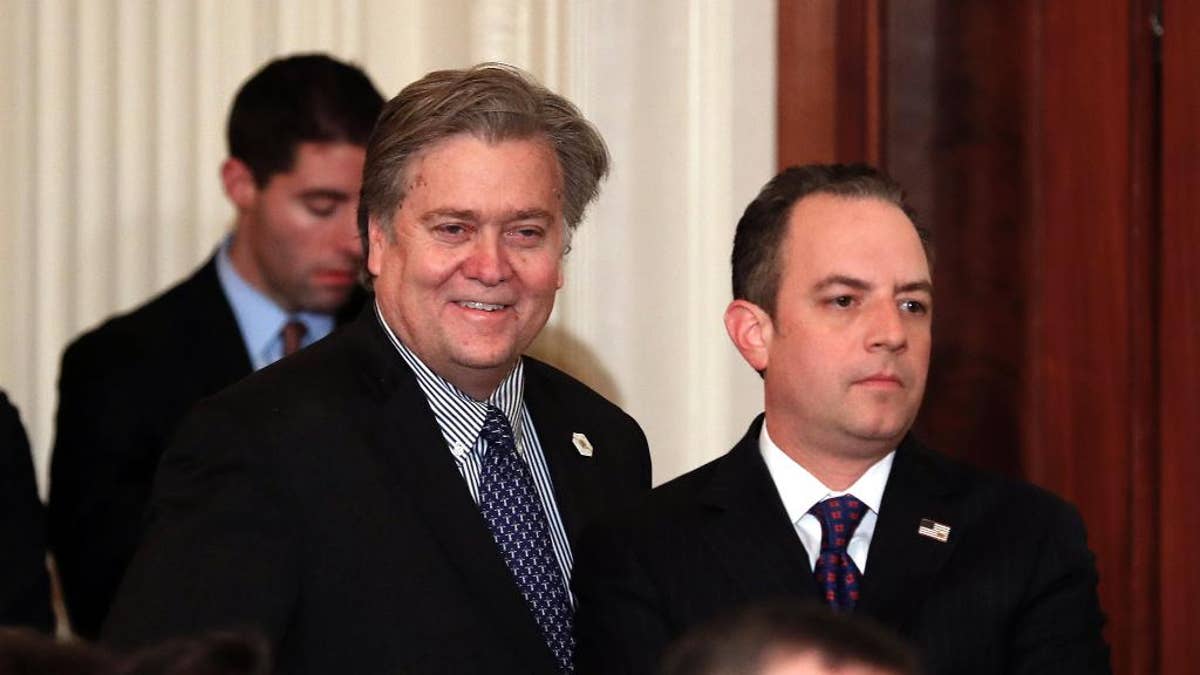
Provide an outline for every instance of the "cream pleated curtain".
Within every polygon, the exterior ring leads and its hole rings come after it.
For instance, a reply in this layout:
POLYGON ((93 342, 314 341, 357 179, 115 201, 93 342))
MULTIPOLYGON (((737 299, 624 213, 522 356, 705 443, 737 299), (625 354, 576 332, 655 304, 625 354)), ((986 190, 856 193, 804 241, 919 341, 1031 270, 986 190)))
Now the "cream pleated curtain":
POLYGON ((720 316, 729 296, 728 264, 733 228, 742 208, 772 172, 774 161, 774 0, 0 0, 0 153, 0 385, 18 405, 33 444, 43 491, 53 428, 60 351, 76 335, 114 313, 130 309, 181 278, 209 255, 232 219, 218 182, 226 110, 239 83, 271 56, 300 51, 322 50, 363 65, 387 97, 429 70, 497 59, 519 65, 576 102, 604 133, 614 160, 613 171, 569 255, 566 286, 535 353, 562 366, 615 400, 640 421, 651 443, 658 483, 725 451, 761 406, 760 384, 725 338, 720 316))

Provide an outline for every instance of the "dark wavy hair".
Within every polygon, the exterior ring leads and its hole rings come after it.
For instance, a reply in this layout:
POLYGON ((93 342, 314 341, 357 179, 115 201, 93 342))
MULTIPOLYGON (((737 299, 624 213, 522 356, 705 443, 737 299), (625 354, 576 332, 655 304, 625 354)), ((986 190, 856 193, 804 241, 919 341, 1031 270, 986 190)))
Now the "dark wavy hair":
POLYGON ((931 266, 934 262, 930 233, 919 225, 915 213, 906 201, 904 191, 895 181, 879 170, 866 164, 812 164, 787 168, 770 180, 745 210, 737 225, 731 262, 733 297, 754 303, 774 317, 781 274, 779 255, 794 205, 802 199, 812 194, 826 194, 844 197, 877 199, 893 204, 902 210, 914 224, 931 266))
POLYGON ((294 163, 296 146, 303 142, 346 142, 365 147, 384 100, 366 74, 359 68, 322 54, 302 54, 271 61, 247 80, 236 94, 227 123, 228 154, 242 161, 249 167, 260 188, 275 174, 289 171, 294 163))

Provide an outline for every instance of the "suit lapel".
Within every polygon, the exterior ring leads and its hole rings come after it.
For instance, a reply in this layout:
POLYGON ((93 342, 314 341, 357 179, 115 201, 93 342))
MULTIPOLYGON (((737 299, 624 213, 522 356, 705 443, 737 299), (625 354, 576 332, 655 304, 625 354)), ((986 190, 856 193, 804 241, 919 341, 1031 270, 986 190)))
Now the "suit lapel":
POLYGON ((193 324, 186 332, 189 338, 199 343, 192 353, 204 355, 205 364, 202 375, 209 383, 205 391, 214 392, 240 380, 252 372, 252 364, 232 308, 220 284, 216 269, 216 259, 215 254, 192 278, 194 291, 188 303, 190 306, 182 317, 193 324))
MULTIPOLYGON (((374 311, 366 310, 347 331, 354 331, 355 348, 365 356, 362 372, 373 395, 371 408, 365 415, 370 449, 399 502, 412 504, 427 524, 429 534, 444 551, 446 564, 458 570, 464 586, 476 597, 480 611, 492 613, 491 626, 506 635, 502 641, 516 651, 524 664, 543 664, 531 672, 553 672, 557 669, 536 625, 456 467, 428 403, 415 378, 378 325, 374 311)), ((413 536, 417 533, 398 533, 398 536, 413 536)))
MULTIPOLYGON (((954 498, 959 487, 950 464, 940 459, 909 437, 900 446, 886 487, 870 549, 867 573, 863 576, 862 597, 857 609, 891 626, 906 630, 913 611, 953 552, 958 536, 954 527, 967 525, 961 500, 954 498), (917 533, 922 518, 951 526, 951 536, 945 544, 917 533)), ((705 535, 715 554, 746 598, 798 595, 820 600, 820 593, 813 579, 807 553, 796 534, 757 446, 762 420, 761 415, 751 426, 745 437, 714 468, 713 477, 701 497, 716 514, 705 535)))
POLYGON ((902 443, 897 452, 880 507, 880 513, 870 547, 867 570, 863 578, 859 610, 906 633, 913 618, 913 607, 919 606, 952 553, 966 523, 962 501, 954 498, 958 488, 949 464, 938 458, 909 436, 902 443), (950 526, 951 531, 947 543, 917 533, 923 518, 950 526))
POLYGON ((718 559, 747 599, 763 597, 792 596, 819 597, 806 552, 797 535, 759 452, 758 441, 762 420, 761 414, 740 442, 715 465, 712 480, 702 494, 703 503, 714 510, 714 519, 705 534, 718 559))
POLYGON ((576 542, 588 514, 596 513, 603 504, 603 495, 598 493, 602 482, 590 479, 593 470, 592 459, 581 455, 574 447, 572 438, 574 433, 583 433, 594 438, 598 436, 597 430, 583 428, 548 388, 538 368, 526 358, 524 397, 551 474, 556 502, 569 541, 576 542))

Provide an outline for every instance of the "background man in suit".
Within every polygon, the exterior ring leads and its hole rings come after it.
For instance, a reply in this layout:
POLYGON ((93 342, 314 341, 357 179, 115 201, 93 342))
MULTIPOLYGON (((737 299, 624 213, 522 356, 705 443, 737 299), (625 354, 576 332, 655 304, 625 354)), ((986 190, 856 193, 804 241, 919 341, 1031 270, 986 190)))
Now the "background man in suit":
POLYGON ((0 391, 0 538, 4 552, 0 556, 0 626, 23 626, 49 632, 54 624, 50 606, 50 590, 45 560, 46 550, 45 518, 43 506, 38 495, 29 443, 16 408, 10 403, 4 392, 0 391))
POLYGON ((376 301, 358 320, 321 343, 252 376, 198 406, 163 459, 150 511, 149 532, 127 575, 105 630, 108 640, 127 646, 203 629, 243 625, 261 630, 272 640, 283 673, 562 673, 571 669, 573 601, 568 590, 574 543, 583 526, 649 490, 649 460, 645 437, 632 418, 568 375, 521 355, 550 316, 569 240, 608 167, 608 154, 599 135, 569 102, 510 67, 492 64, 465 70, 435 72, 410 85, 386 105, 368 145, 359 222, 376 301))
POLYGON ((365 144, 384 101, 362 70, 319 54, 273 60, 247 81, 236 95, 227 124, 229 156, 220 169, 225 192, 236 211, 233 231, 213 256, 193 275, 133 312, 110 320, 76 340, 63 355, 50 494, 50 539, 74 631, 95 638, 138 541, 155 468, 171 436, 192 405, 284 355, 327 335, 339 319, 355 314, 362 301, 355 282, 362 258, 355 223, 365 144))
POLYGON ((931 344, 932 278, 924 234, 913 223, 898 185, 867 166, 793 167, 772 179, 738 222, 732 259, 734 299, 725 312, 726 331, 745 360, 764 376, 765 411, 730 453, 664 486, 622 526, 600 531, 582 545, 577 572, 581 670, 606 673, 651 673, 665 643, 693 624, 745 603, 777 597, 818 598, 841 611, 856 611, 873 617, 917 644, 928 671, 936 675, 1004 673, 1107 673, 1093 558, 1086 547, 1083 526, 1074 508, 1033 486, 988 476, 927 450, 908 434, 923 396, 931 344))

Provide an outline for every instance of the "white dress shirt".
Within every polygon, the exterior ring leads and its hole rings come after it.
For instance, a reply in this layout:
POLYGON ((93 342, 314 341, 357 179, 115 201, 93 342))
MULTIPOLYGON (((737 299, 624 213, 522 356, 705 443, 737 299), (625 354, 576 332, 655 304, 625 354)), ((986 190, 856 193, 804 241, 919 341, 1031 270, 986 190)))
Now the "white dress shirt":
POLYGON ((810 568, 814 567, 821 548, 822 528, 819 519, 808 513, 810 508, 824 499, 851 494, 865 504, 868 509, 847 545, 847 552, 861 573, 865 574, 869 547, 878 517, 882 497, 895 455, 894 450, 876 462, 856 481, 844 491, 831 490, 776 445, 769 435, 765 420, 759 438, 759 446, 761 454, 789 517, 809 556, 810 568))

